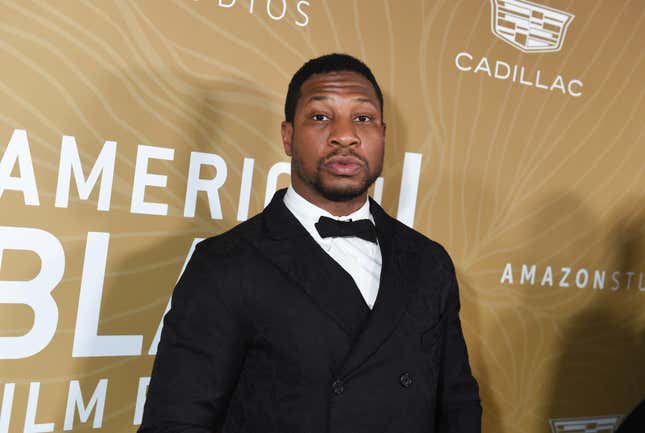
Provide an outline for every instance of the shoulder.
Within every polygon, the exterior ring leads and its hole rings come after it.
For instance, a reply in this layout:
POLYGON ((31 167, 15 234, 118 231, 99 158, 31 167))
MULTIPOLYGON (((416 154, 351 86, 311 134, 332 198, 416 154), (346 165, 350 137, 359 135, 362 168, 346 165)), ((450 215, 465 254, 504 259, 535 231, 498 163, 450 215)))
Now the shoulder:
POLYGON ((247 240, 260 237, 262 233, 262 226, 260 213, 220 234, 206 238, 197 244, 195 250, 195 254, 204 258, 217 258, 220 263, 223 261, 227 263, 242 260, 253 250, 247 240))
POLYGON ((205 239, 197 244, 193 253, 173 292, 173 317, 215 308, 214 305, 225 304, 231 311, 235 311, 243 304, 244 294, 242 287, 243 269, 252 266, 252 247, 245 240, 247 236, 257 230, 258 218, 254 217, 220 234, 205 239))
POLYGON ((397 250, 403 250, 406 254, 410 256, 410 262, 434 269, 443 268, 450 271, 454 271, 453 263, 447 251, 440 243, 389 215, 377 202, 370 198, 370 210, 377 225, 377 229, 381 233, 390 238, 397 246, 397 250), (379 224, 382 224, 382 231, 378 229, 379 224))
POLYGON ((427 266, 434 269, 438 268, 450 272, 454 272, 454 264, 447 250, 442 244, 420 232, 393 218, 388 215, 389 223, 392 224, 394 236, 398 238, 398 242, 408 251, 415 255, 420 262, 427 266))

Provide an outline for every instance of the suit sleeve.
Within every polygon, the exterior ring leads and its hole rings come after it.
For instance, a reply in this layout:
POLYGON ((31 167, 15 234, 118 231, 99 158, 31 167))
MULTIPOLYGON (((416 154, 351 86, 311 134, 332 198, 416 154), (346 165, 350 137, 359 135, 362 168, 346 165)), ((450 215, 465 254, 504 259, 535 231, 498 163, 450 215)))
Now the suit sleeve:
POLYGON ((452 261, 448 258, 449 264, 448 268, 449 278, 447 286, 445 334, 439 382, 439 424, 438 433, 480 433, 482 412, 478 384, 472 374, 469 363, 466 345, 462 331, 459 315, 460 306, 458 285, 452 261))
POLYGON ((239 313, 230 304, 234 303, 231 293, 239 293, 236 272, 217 272, 225 267, 217 264, 217 257, 209 257, 199 243, 194 253, 173 292, 170 312, 165 317, 157 355, 155 359, 142 422, 138 433, 164 432, 219 433, 223 425, 231 395, 235 387, 245 357, 245 336, 239 313))

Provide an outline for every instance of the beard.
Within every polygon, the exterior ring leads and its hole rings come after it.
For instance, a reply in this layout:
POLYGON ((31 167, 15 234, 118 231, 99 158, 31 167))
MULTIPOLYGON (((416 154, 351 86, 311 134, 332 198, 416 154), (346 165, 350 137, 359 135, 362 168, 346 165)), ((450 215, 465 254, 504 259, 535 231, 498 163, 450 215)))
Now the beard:
POLYGON ((317 161, 316 168, 314 173, 307 173, 294 146, 292 154, 292 167, 296 175, 320 194, 321 196, 330 201, 339 202, 344 202, 349 201, 363 195, 381 174, 383 160, 382 156, 378 165, 374 171, 371 170, 368 161, 364 158, 356 154, 352 149, 348 150, 339 149, 332 152, 317 161), (362 179, 357 183, 353 182, 350 184, 343 182, 326 182, 323 177, 324 165, 326 161, 330 158, 338 155, 343 156, 351 156, 360 160, 364 167, 362 179))

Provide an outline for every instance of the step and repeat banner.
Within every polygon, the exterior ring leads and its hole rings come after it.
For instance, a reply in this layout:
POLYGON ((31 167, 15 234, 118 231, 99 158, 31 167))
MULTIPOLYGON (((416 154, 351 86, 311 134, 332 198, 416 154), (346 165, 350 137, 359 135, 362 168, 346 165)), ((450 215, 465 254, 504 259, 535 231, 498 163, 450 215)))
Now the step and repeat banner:
POLYGON ((0 395, 0 433, 68 431, 135 432, 140 420, 161 323, 173 287, 196 241, 225 231, 261 211, 275 190, 289 184, 289 165, 278 135, 289 78, 307 59, 331 52, 348 52, 370 65, 385 92, 386 160, 383 175, 371 192, 390 214, 446 246, 455 261, 460 284, 463 326, 484 409, 484 433, 610 432, 645 395, 645 107, 644 103, 645 9, 642 0, 219 0, 49 1, 0 2, 0 395))

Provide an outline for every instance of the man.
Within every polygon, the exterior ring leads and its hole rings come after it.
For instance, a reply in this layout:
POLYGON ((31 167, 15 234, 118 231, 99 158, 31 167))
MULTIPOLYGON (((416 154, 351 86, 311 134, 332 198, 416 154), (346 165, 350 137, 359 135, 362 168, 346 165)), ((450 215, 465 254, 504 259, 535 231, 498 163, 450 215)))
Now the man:
POLYGON ((367 196, 367 190, 382 171, 384 145, 383 96, 369 68, 352 56, 333 54, 308 61, 293 77, 289 86, 281 132, 285 151, 291 158, 292 186, 276 193, 265 211, 227 232, 199 243, 173 294, 172 307, 165 319, 140 432, 309 433, 480 433, 481 411, 477 384, 471 373, 459 319, 458 289, 453 265, 442 247, 394 219, 367 196))

